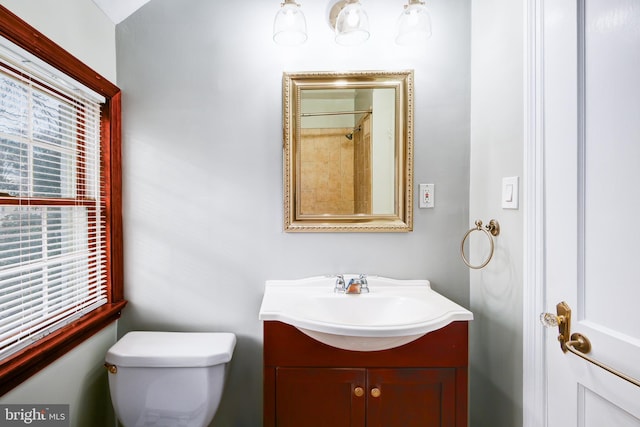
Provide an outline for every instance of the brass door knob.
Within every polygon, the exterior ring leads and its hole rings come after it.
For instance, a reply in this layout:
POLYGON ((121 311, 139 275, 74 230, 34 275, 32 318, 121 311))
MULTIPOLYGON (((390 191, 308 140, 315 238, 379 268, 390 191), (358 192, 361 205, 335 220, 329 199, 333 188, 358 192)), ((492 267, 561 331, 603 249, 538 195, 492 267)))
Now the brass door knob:
POLYGON ((375 388, 371 389, 371 396, 375 398, 379 397, 381 394, 381 392, 379 388, 375 388))
POLYGON ((354 395, 357 397, 362 397, 364 394, 364 389, 361 387, 356 387, 354 390, 354 395))

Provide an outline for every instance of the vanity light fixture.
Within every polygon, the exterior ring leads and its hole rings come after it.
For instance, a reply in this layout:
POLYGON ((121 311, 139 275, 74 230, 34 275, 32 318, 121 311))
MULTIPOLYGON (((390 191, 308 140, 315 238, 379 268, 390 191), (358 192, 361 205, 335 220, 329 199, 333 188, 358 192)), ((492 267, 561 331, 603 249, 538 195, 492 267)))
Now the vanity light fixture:
MULTIPOLYGON (((330 8, 329 17, 329 24, 334 31, 336 43, 347 46, 356 46, 368 40, 370 35, 368 15, 359 0, 331 0, 333 4, 330 8)), ((431 37, 432 30, 430 15, 423 0, 407 0, 404 10, 397 20, 395 42, 400 45, 414 45, 425 41, 431 37)), ((273 39, 276 43, 289 46, 303 44, 307 39, 307 27, 305 17, 299 4, 294 0, 284 0, 274 20, 273 31, 273 39)))
POLYGON ((424 2, 420 0, 408 0, 408 4, 404 6, 404 10, 398 19, 397 24, 396 43, 400 45, 413 45, 427 40, 431 35, 431 19, 424 2))
POLYGON ((361 44, 370 37, 368 15, 358 0, 340 0, 331 7, 329 19, 331 26, 335 32, 335 41, 339 44, 347 46, 353 46, 361 44))
POLYGON ((305 17, 300 8, 300 5, 293 0, 285 0, 281 5, 281 9, 278 11, 274 20, 273 31, 273 39, 276 43, 289 46, 303 44, 307 39, 307 29, 305 17))

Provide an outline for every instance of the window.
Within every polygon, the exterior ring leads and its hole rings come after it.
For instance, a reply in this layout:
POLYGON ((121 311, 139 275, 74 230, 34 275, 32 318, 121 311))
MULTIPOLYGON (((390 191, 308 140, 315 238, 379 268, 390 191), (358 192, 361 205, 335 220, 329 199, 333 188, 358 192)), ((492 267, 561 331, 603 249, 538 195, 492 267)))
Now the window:
POLYGON ((123 306, 120 185, 120 90, 41 35, 31 39, 37 31, 0 6, 0 34, 11 48, 0 50, 0 392, 4 393, 117 318, 123 306), (30 48, 36 57, 31 59, 30 48))

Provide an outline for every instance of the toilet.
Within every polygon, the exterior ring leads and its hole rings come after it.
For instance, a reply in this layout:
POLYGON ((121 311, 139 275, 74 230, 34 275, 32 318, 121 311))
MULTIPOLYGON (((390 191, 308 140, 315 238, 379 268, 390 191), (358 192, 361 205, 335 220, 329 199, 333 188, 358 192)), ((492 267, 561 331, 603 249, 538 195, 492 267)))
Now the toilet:
POLYGON ((116 415, 124 427, 148 426, 167 427, 171 426, 205 427, 209 425, 214 416, 220 402, 229 366, 236 343, 236 336, 231 333, 133 331, 126 334, 108 350, 104 361, 108 371, 110 393, 116 415))

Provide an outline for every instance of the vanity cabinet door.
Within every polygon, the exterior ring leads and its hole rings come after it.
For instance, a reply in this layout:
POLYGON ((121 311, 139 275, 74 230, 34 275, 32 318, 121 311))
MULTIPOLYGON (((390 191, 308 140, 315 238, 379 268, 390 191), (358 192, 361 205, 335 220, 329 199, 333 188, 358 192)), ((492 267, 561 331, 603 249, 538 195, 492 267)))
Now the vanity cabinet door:
POLYGON ((398 368, 394 369, 368 369, 368 376, 367 427, 440 427, 456 425, 456 386, 455 369, 440 368, 429 369, 398 368))
POLYGON ((316 368, 289 368, 277 367, 276 372, 276 404, 275 413, 276 419, 275 426, 280 427, 365 427, 366 391, 366 369, 316 368))

